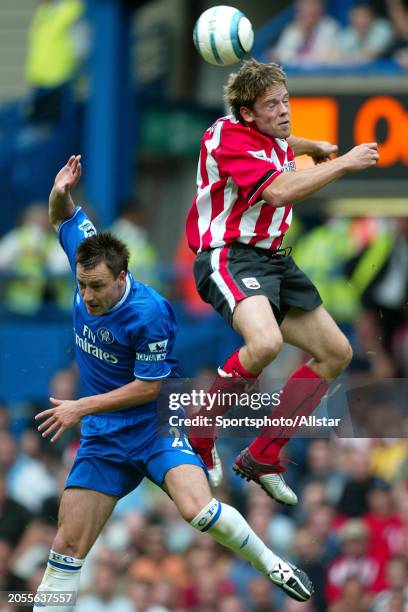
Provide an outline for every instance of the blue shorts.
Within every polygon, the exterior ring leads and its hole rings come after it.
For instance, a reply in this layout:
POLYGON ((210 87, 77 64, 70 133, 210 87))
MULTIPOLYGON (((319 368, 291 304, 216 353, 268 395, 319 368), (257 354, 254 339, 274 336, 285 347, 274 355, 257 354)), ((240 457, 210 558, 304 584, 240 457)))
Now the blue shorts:
POLYGON ((99 435, 82 436, 79 450, 67 479, 65 487, 80 487, 94 490, 119 497, 123 497, 138 486, 145 476, 156 484, 162 486, 167 471, 180 465, 189 464, 198 466, 206 470, 200 458, 194 453, 185 437, 176 438, 172 437, 160 438, 157 433, 157 422, 155 418, 134 426, 123 429, 105 436, 99 435))

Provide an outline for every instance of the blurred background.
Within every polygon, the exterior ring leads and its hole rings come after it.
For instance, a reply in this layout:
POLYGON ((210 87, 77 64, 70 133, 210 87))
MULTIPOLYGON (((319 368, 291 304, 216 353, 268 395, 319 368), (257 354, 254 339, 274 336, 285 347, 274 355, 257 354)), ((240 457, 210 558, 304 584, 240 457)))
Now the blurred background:
MULTIPOLYGON (((196 376, 204 388, 210 386, 216 368, 241 342, 197 295, 192 278, 193 257, 184 240, 184 221, 194 194, 200 137, 213 120, 225 113, 221 90, 231 69, 207 65, 192 48, 192 26, 201 12, 217 2, 182 0, 121 1, 117 0, 2 0, 0 4, 0 178, 2 205, 0 235, 0 590, 37 589, 56 529, 57 501, 78 445, 79 431, 68 432, 55 446, 43 441, 34 428, 32 415, 48 406, 48 397, 75 398, 81 394, 73 359, 71 307, 73 285, 63 253, 47 218, 47 199, 55 174, 72 153, 82 153, 83 177, 75 198, 101 228, 109 228, 130 245, 132 275, 162 292, 174 304, 179 324, 177 352, 183 377, 196 376)), ((252 612, 321 612, 408 612, 408 472, 406 428, 401 422, 401 438, 294 439, 289 445, 288 479, 300 495, 300 506, 290 510, 276 505, 257 488, 240 482, 230 470, 234 456, 246 442, 220 440, 227 478, 218 497, 234 504, 246 515, 254 529, 276 551, 302 565, 316 584, 316 595, 310 603, 298 604, 285 598, 246 564, 217 546, 204 534, 197 534, 179 519, 172 502, 147 482, 121 502, 85 564, 77 612, 149 611, 252 612)), ((283 64, 289 77, 294 135, 338 142, 341 154, 359 142, 379 141, 381 159, 376 169, 346 177, 296 208, 295 220, 284 244, 293 246, 296 263, 316 282, 327 307, 350 339, 355 355, 346 377, 369 381, 407 377, 408 365, 408 176, 408 2, 404 0, 350 0, 236 1, 233 5, 244 11, 255 29, 254 57, 283 64)), ((307 357, 288 346, 264 374, 264 381, 285 377, 307 357)), ((375 409, 382 413, 383 435, 387 435, 387 412, 393 407, 377 398, 375 409)), ((299 158, 298 168, 307 167, 309 160, 299 158)))

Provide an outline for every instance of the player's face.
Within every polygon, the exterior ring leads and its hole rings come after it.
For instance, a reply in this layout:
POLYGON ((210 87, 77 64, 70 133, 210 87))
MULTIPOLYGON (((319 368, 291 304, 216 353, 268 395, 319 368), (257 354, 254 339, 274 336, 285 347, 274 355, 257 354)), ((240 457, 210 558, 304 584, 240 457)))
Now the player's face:
POLYGON ((258 130, 266 134, 275 138, 287 138, 290 134, 290 111, 289 94, 284 84, 276 84, 267 88, 264 93, 257 98, 252 109, 245 107, 241 107, 241 114, 246 122, 250 124, 255 123, 258 130))
POLYGON ((92 269, 86 269, 77 263, 77 279, 79 290, 87 310, 90 315, 97 316, 103 315, 115 305, 120 300, 124 293, 126 286, 126 273, 122 270, 116 279, 105 263, 101 262, 92 269))

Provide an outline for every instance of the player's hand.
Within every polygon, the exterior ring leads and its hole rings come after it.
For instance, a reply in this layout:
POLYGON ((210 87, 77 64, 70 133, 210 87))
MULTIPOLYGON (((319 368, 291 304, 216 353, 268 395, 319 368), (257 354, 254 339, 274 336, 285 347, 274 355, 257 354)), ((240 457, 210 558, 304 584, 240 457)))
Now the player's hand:
POLYGON ((82 415, 79 409, 80 407, 79 400, 59 400, 51 397, 50 400, 54 407, 39 413, 35 416, 35 420, 46 419, 37 427, 38 431, 42 432, 42 437, 46 437, 52 434, 51 442, 55 441, 68 429, 80 422, 82 415))
POLYGON ((57 173, 54 183, 54 188, 58 194, 66 194, 77 185, 80 179, 82 171, 81 162, 81 155, 74 155, 69 158, 67 164, 57 173))
POLYGON ((313 160, 316 165, 327 161, 333 158, 338 151, 338 146, 331 143, 327 141, 314 141, 313 145, 313 149, 310 154, 313 160))
POLYGON ((375 166, 379 159, 378 145, 375 143, 364 143, 356 146, 343 156, 344 161, 346 161, 348 171, 351 172, 362 170, 375 166))

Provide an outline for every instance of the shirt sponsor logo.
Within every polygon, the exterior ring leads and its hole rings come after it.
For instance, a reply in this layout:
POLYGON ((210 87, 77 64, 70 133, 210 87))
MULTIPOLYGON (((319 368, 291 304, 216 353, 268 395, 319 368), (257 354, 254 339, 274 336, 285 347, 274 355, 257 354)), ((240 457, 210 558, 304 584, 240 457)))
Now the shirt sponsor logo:
POLYGON ((149 349, 152 353, 157 352, 162 352, 166 350, 168 342, 168 338, 163 340, 151 343, 148 344, 149 349))
POLYGON ((108 329, 104 327, 101 327, 97 332, 97 336, 100 341, 106 344, 111 344, 113 343, 115 338, 114 337, 112 332, 108 329))
POLYGON ((260 284, 258 280, 254 277, 246 277, 248 278, 243 278, 241 279, 244 285, 249 289, 254 289, 252 290, 258 289, 260 288, 260 284))
POLYGON ((88 354, 99 359, 99 360, 114 364, 118 363, 119 360, 116 356, 89 342, 87 338, 82 338, 75 332, 75 339, 76 345, 88 354))

